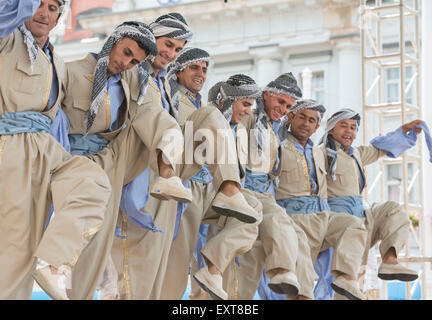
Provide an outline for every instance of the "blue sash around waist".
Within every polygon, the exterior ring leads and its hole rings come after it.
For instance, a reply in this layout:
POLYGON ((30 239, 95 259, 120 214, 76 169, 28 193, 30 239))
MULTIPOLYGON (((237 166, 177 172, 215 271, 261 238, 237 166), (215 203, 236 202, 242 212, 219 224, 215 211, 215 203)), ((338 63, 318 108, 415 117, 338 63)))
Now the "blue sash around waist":
POLYGON ((331 210, 325 199, 315 196, 299 196, 301 197, 296 197, 277 200, 277 203, 287 211, 285 212, 289 214, 292 213, 301 213, 305 214, 321 212, 327 210, 331 210))
POLYGON ((263 193, 267 191, 269 178, 268 179, 268 174, 259 173, 255 173, 251 171, 246 169, 246 173, 244 183, 244 188, 260 193, 263 193))
POLYGON ((360 218, 365 218, 363 203, 363 196, 347 196, 345 197, 338 197, 328 198, 328 203, 332 211, 337 212, 345 212, 360 218))
POLYGON ((71 152, 71 154, 76 155, 88 155, 96 153, 100 151, 108 145, 109 141, 102 137, 98 134, 90 134, 86 136, 79 134, 70 134, 69 137, 71 152))
POLYGON ((41 132, 50 132, 51 119, 49 117, 38 112, 11 112, 11 113, 0 114, 0 135, 8 135, 24 133, 41 132))
POLYGON ((198 182, 204 184, 206 184, 212 181, 213 177, 211 175, 207 165, 204 165, 200 171, 190 178, 190 180, 198 182))

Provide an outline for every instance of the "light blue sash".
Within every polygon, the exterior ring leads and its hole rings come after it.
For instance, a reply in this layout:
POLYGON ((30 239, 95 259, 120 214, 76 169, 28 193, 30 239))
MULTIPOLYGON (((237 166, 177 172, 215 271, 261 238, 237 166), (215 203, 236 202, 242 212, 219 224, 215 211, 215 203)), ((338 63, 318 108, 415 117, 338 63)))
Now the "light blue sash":
POLYGON ((24 133, 45 132, 49 133, 50 131, 51 120, 49 117, 38 112, 11 112, 11 113, 0 114, 0 135, 10 135, 24 133))
POLYGON ((278 204, 285 209, 287 214, 298 213, 307 214, 320 212, 326 210, 330 210, 329 206, 325 200, 319 197, 315 196, 299 196, 301 197, 296 197, 278 200, 277 201, 278 204))
POLYGON ((345 212, 360 218, 365 218, 363 203, 363 196, 348 196, 346 197, 338 197, 328 198, 328 203, 332 211, 337 212, 345 212))
POLYGON ((69 137, 71 152, 71 154, 76 155, 88 155, 96 153, 100 151, 107 146, 109 142, 98 134, 90 134, 86 136, 79 134, 70 134, 69 137))
POLYGON ((211 175, 207 165, 204 165, 200 171, 190 178, 190 180, 198 182, 204 184, 206 184, 212 181, 213 177, 211 175))
POLYGON ((246 173, 244 183, 244 188, 260 193, 263 193, 267 191, 269 178, 268 179, 268 174, 259 173, 255 173, 251 171, 246 169, 246 173))

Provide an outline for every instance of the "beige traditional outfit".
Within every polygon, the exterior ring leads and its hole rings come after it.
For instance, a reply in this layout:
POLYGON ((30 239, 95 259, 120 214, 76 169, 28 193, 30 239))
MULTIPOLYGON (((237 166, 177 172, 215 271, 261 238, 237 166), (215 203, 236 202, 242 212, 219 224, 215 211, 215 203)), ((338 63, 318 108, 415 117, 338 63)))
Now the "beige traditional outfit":
MULTIPOLYGON (((47 128, 37 132, 25 131, 35 125, 33 121, 22 133, 12 134, 1 134, 0 139, 0 205, 1 209, 0 258, 3 274, 0 278, 0 299, 30 299, 34 282, 31 275, 36 266, 37 257, 58 269, 65 274, 70 274, 80 255, 94 235, 102 227, 104 215, 111 190, 109 181, 102 169, 85 157, 70 155, 49 133, 49 126, 56 116, 59 103, 63 97, 62 86, 66 72, 63 62, 54 52, 51 45, 50 49, 53 54, 53 64, 40 47, 34 46, 35 51, 29 60, 29 48, 25 41, 23 32, 17 29, 12 34, 0 39, 0 110, 2 121, 6 119, 15 120, 24 118, 31 113, 46 123, 47 128), (48 101, 53 83, 53 67, 57 75, 58 95, 54 104, 49 108, 48 101), (51 203, 56 213, 48 227, 44 232, 51 203)), ((26 30, 28 39, 32 35, 26 30)))
MULTIPOLYGON (((110 142, 99 152, 88 155, 91 159, 102 167, 109 176, 113 189, 112 195, 110 199, 103 228, 82 254, 72 278, 72 288, 67 294, 73 299, 91 299, 104 271, 114 238, 115 229, 119 216, 119 209, 123 186, 130 182, 149 166, 158 173, 157 153, 159 149, 168 161, 175 166, 183 150, 183 140, 180 128, 174 119, 164 110, 153 103, 152 97, 149 93, 142 104, 138 104, 140 90, 138 70, 135 68, 126 74, 122 74, 120 82, 125 97, 119 109, 117 117, 117 129, 109 131, 111 120, 111 109, 109 96, 107 93, 104 103, 99 110, 88 133, 90 135, 96 134, 110 142), (167 149, 173 145, 169 140, 163 140, 166 132, 175 133, 181 143, 175 144, 174 151, 167 149)), ((63 108, 69 119, 70 123, 69 135, 83 136, 86 132, 86 120, 91 104, 92 90, 94 82, 94 71, 96 67, 96 58, 89 53, 84 59, 68 63, 68 79, 66 83, 66 97, 63 101, 63 108)))
MULTIPOLYGON (((222 217, 210 208, 217 191, 212 181, 205 183, 192 179, 190 182, 194 200, 189 204, 182 218, 178 234, 171 246, 160 299, 181 299, 187 286, 189 265, 194 262, 193 255, 200 224, 210 224, 220 230, 207 243, 202 250, 205 259, 210 260, 220 270, 225 270, 232 259, 250 249, 257 236, 257 227, 258 223, 248 224, 241 222, 234 218, 222 217)), ((192 94, 184 87, 180 85, 178 89, 180 93, 179 100, 178 115, 179 123, 183 125, 196 108, 188 97, 192 94)), ((240 189, 243 195, 251 206, 260 212, 262 207, 259 202, 244 189, 240 189)), ((191 276, 191 282, 200 297, 207 295, 196 286, 195 279, 191 276)), ((199 269, 194 269, 189 273, 193 275, 199 269)), ((214 110, 220 113, 215 106, 210 106, 214 110)), ((244 169, 240 175, 244 177, 244 169)))
MULTIPOLYGON (((175 226, 175 214, 177 207, 177 203, 173 201, 162 203, 152 196, 141 211, 152 214, 154 224, 166 233, 154 232, 139 227, 129 221, 124 217, 121 223, 123 231, 127 239, 115 238, 112 254, 113 260, 119 273, 119 287, 121 298, 126 299, 160 299, 171 244, 175 226)), ((189 124, 193 124, 192 134, 202 129, 210 130, 213 136, 217 137, 217 130, 225 130, 231 135, 231 130, 219 110, 213 107, 203 107, 189 114, 186 120, 189 124)), ((218 164, 212 159, 208 165, 213 178, 210 190, 193 191, 193 196, 200 194, 209 194, 214 196, 222 183, 227 180, 240 183, 237 164, 218 164)), ((180 177, 185 181, 201 170, 202 165, 195 162, 186 164, 185 152, 182 163, 177 168, 180 177)), ((161 101, 162 96, 159 89, 153 81, 149 81, 149 85, 146 98, 154 102, 161 101)), ((195 150, 199 146, 199 142, 194 141, 190 150, 195 150)), ((182 127, 187 142, 187 124, 182 127)), ((169 82, 164 83, 166 92, 170 92, 169 82)), ((217 150, 217 141, 214 141, 213 149, 217 150)), ((172 105, 171 97, 167 94, 168 102, 172 105)), ((232 221, 233 224, 245 224, 239 221, 232 221)), ((222 221, 220 225, 225 225, 226 221, 222 221)), ((221 269, 226 262, 221 262, 221 269)), ((210 197, 206 197, 206 201, 210 200, 210 197)), ((224 257, 222 252, 219 257, 224 257)), ((239 243, 240 248, 244 246, 239 243)), ((224 219, 230 221, 233 219, 224 219)))
MULTIPOLYGON (((397 202, 391 201, 380 203, 374 203, 368 208, 364 207, 363 195, 367 187, 367 178, 365 170, 366 166, 393 152, 394 146, 402 153, 403 146, 407 136, 402 133, 401 128, 384 136, 375 138, 368 146, 350 147, 348 153, 343 150, 340 143, 333 138, 329 132, 339 121, 346 119, 355 119, 357 123, 357 129, 360 122, 360 114, 350 109, 342 109, 329 118, 327 123, 326 134, 323 138, 320 146, 325 157, 326 161, 327 180, 328 200, 330 207, 335 211, 348 213, 361 219, 365 224, 368 234, 362 262, 366 266, 370 247, 371 248, 381 241, 379 248, 382 258, 390 248, 394 248, 397 257, 409 237, 409 219, 404 209, 397 202)), ((394 266, 381 264, 378 273, 379 277, 388 280, 394 280, 411 281, 417 279, 417 272, 399 265, 394 266), (389 268, 395 270, 384 270, 389 268)))
MULTIPOLYGON (((325 159, 321 148, 314 146, 310 138, 304 147, 289 131, 284 129, 285 138, 281 141, 281 169, 279 183, 275 190, 275 198, 295 222, 299 226, 303 229, 308 239, 310 251, 299 251, 299 255, 304 255, 303 259, 311 259, 315 262, 319 252, 334 247, 331 271, 336 279, 331 285, 336 291, 342 286, 349 285, 350 289, 343 287, 350 299, 361 299, 362 297, 355 282, 345 283, 346 279, 340 275, 345 274, 356 278, 360 269, 367 233, 363 221, 343 213, 330 212, 326 201, 327 197, 327 187, 325 159)), ((320 119, 325 111, 324 107, 312 100, 298 100, 290 110, 294 114, 304 108, 317 111, 320 119)), ((310 284, 312 274, 299 275, 299 282, 310 284)))

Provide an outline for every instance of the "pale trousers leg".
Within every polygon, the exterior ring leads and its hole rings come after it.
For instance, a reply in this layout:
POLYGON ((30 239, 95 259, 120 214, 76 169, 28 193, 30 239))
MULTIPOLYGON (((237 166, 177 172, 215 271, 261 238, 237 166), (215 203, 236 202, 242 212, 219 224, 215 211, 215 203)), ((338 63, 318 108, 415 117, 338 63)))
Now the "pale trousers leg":
POLYGON ((174 157, 180 157, 182 150, 182 144, 169 151, 172 141, 164 139, 165 132, 171 133, 176 132, 181 138, 181 131, 176 121, 163 108, 147 106, 142 108, 131 121, 109 145, 100 152, 89 157, 102 167, 109 176, 113 191, 110 199, 102 228, 80 257, 72 277, 72 290, 68 290, 69 297, 73 299, 92 299, 97 286, 101 280, 114 239, 114 234, 117 221, 119 217, 119 209, 122 190, 123 186, 131 181, 149 166, 149 167, 158 172, 157 157, 158 150, 161 150, 169 162, 175 164, 178 160, 174 157))
POLYGON ((233 134, 228 123, 220 111, 213 107, 203 107, 193 112, 188 118, 186 123, 183 127, 183 131, 185 138, 185 150, 182 163, 179 167, 178 170, 182 179, 188 179, 201 169, 203 162, 196 162, 201 158, 195 156, 200 154, 198 149, 203 147, 200 138, 200 133, 208 139, 207 144, 207 148, 214 150, 212 158, 210 152, 206 149, 206 158, 200 159, 205 161, 213 178, 212 185, 217 192, 224 181, 232 181, 240 184, 238 161, 237 156, 234 157, 235 161, 230 161, 229 155, 237 155, 236 148, 233 134), (218 145, 218 131, 227 133, 227 138, 224 140, 219 140, 224 142, 223 148, 218 145), (217 152, 219 147, 219 150, 225 148, 225 157, 222 156, 222 152, 217 152), (192 124, 193 130, 191 130, 190 124, 192 124), (195 138, 200 141, 194 141, 195 138))
POLYGON ((265 264, 265 252, 261 241, 258 236, 257 240, 254 243, 252 249, 238 257, 239 266, 235 261, 232 261, 226 269, 223 275, 224 284, 224 288, 228 294, 229 299, 238 300, 251 300, 254 296, 259 284, 265 264))
POLYGON ((376 245, 380 240, 381 242, 379 248, 382 258, 388 250, 393 247, 398 255, 409 238, 409 227, 410 225, 408 216, 405 210, 397 203, 393 201, 388 201, 383 203, 374 203, 371 208, 366 210, 366 224, 369 234, 364 258, 367 262, 367 254, 370 248, 376 245))
MULTIPOLYGON (((193 201, 187 207, 183 215, 177 237, 172 243, 170 250, 162 289, 160 299, 180 299, 183 295, 187 285, 190 264, 196 261, 193 256, 196 240, 199 232, 199 228, 209 207, 216 193, 212 183, 204 184, 192 180, 190 183, 193 201)), ((194 294, 199 293, 199 290, 194 290, 194 294)), ((195 280, 191 276, 191 282, 195 280)), ((191 275, 194 273, 191 271, 191 275)))
MULTIPOLYGON (((200 287, 196 280, 191 276, 190 279, 190 290, 188 298, 190 300, 212 300, 212 299, 208 293, 200 287)), ((191 275, 195 274, 199 269, 198 263, 196 259, 192 259, 190 264, 191 268, 190 275, 191 275)))
POLYGON ((31 275, 39 258, 56 267, 73 268, 80 253, 100 227, 111 190, 107 175, 96 165, 84 157, 70 156, 48 132, 18 134, 7 136, 0 136, 0 224, 0 263, 3 275, 0 279, 0 299, 30 299, 34 282, 31 275), (52 200, 56 214, 47 230, 44 229, 52 200))
MULTIPOLYGON (((148 203, 143 210, 153 214, 155 225, 165 231, 164 238, 160 235, 152 234, 152 232, 137 227, 128 222, 127 226, 128 230, 127 249, 129 253, 128 271, 131 285, 131 297, 134 299, 159 299, 163 285, 167 263, 171 245, 174 228, 176 208, 176 203, 169 208, 164 205, 150 205, 154 208, 159 207, 158 210, 148 209, 148 203)), ((231 130, 227 122, 222 115, 217 109, 205 107, 193 112, 188 119, 193 125, 193 133, 199 129, 207 129, 215 137, 217 129, 225 129, 231 130)), ((228 180, 240 183, 238 168, 238 164, 218 165, 214 163, 208 163, 209 169, 213 177, 213 185, 218 189, 223 182, 228 180)), ((183 180, 187 180, 201 169, 201 164, 193 162, 185 165, 181 164, 178 166, 176 171, 183 180)), ((114 262, 119 261, 118 257, 124 257, 123 252, 114 249, 112 253, 114 262)), ((116 264, 117 270, 121 272, 123 264, 119 265, 116 264)), ((199 142, 192 144, 192 151, 199 145, 199 142)), ((190 151, 186 146, 183 158, 190 151)), ((119 283, 119 289, 125 286, 119 283)), ((187 164, 185 157, 182 162, 187 164)), ((120 248, 120 245, 116 245, 115 248, 120 248)), ((183 133, 186 130, 184 126, 183 133)), ((187 137, 185 141, 189 141, 187 137)), ((120 276, 120 279, 125 278, 120 276)), ((122 297, 126 296, 121 294, 122 297)))
POLYGON ((168 253, 166 249, 170 245, 174 231, 177 202, 173 200, 165 201, 161 201, 153 197, 149 197, 149 200, 143 211, 148 213, 157 212, 154 216, 154 224, 166 233, 147 231, 125 219, 122 229, 127 239, 122 239, 115 237, 113 246, 111 252, 119 277, 118 287, 120 292, 120 299, 137 299, 142 300, 157 299, 154 295, 153 291, 163 260, 168 253))
POLYGON ((238 276, 226 275, 230 279, 238 279, 238 284, 234 281, 228 281, 234 286, 239 288, 227 290, 236 293, 235 299, 252 299, 259 284, 263 269, 265 264, 267 276, 271 277, 276 274, 272 271, 277 268, 282 268, 295 272, 298 277, 302 279, 300 283, 299 294, 313 298, 314 275, 315 274, 309 252, 310 251, 306 235, 300 227, 296 225, 289 215, 286 214, 284 209, 279 206, 271 195, 267 193, 262 194, 247 190, 251 193, 263 204, 263 220, 259 226, 259 236, 252 249, 239 257, 240 264, 240 268, 230 268, 234 272, 238 272, 238 276))
POLYGON ((119 299, 119 293, 117 285, 118 279, 118 274, 114 264, 110 256, 107 262, 106 267, 103 273, 102 279, 97 289, 98 293, 98 300, 115 300, 119 299))
POLYGON ((367 231, 362 220, 356 217, 341 213, 330 212, 324 211, 324 212, 301 214, 290 214, 296 223, 305 233, 308 239, 312 261, 314 263, 320 251, 333 247, 334 251, 332 262, 332 273, 336 278, 341 272, 356 278, 359 272, 364 252, 367 235, 367 231))
POLYGON ((328 224, 325 236, 322 251, 333 246, 334 250, 332 261, 332 273, 334 276, 338 276, 340 272, 344 273, 356 278, 359 274, 363 256, 365 249, 367 237, 367 231, 362 219, 342 213, 331 212, 329 215, 328 224))
POLYGON ((253 223, 245 223, 230 217, 220 216, 218 226, 221 228, 219 232, 210 239, 208 239, 206 245, 202 248, 201 252, 207 264, 209 261, 216 266, 216 267, 222 274, 232 260, 236 257, 250 250, 252 247, 258 236, 258 227, 262 220, 262 210, 263 208, 261 202, 259 201, 245 189, 241 189, 242 193, 249 205, 255 209, 260 215, 260 219, 253 223))
POLYGON ((283 208, 278 205, 272 195, 268 193, 263 193, 253 192, 253 195, 262 203, 263 209, 263 219, 259 226, 259 236, 262 242, 266 257, 265 259, 266 271, 266 275, 271 278, 275 275, 274 269, 280 268, 295 272, 296 268, 296 263, 298 252, 298 238, 293 226, 293 222, 285 212, 283 208))

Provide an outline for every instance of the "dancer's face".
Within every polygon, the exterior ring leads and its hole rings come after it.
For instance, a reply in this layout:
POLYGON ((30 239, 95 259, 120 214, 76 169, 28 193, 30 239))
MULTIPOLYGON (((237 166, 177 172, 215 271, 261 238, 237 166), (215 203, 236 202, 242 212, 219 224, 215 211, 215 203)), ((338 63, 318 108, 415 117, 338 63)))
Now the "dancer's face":
POLYGON ((286 115, 291 107, 295 102, 296 100, 288 95, 282 94, 277 94, 265 91, 263 95, 264 101, 264 108, 271 121, 276 121, 286 115))
POLYGON ((357 121, 353 119, 344 119, 337 122, 334 128, 329 131, 329 132, 335 141, 339 142, 344 150, 348 150, 351 146, 356 137, 357 131, 357 121))
POLYGON ((178 82, 189 90, 195 95, 200 92, 206 80, 207 74, 207 62, 203 61, 198 61, 191 63, 183 70, 177 73, 178 82))
POLYGON ((138 43, 130 38, 125 37, 117 43, 112 49, 109 58, 109 62, 107 67, 109 74, 117 74, 129 69, 133 67, 139 63, 146 58, 146 51, 139 47, 138 43))

